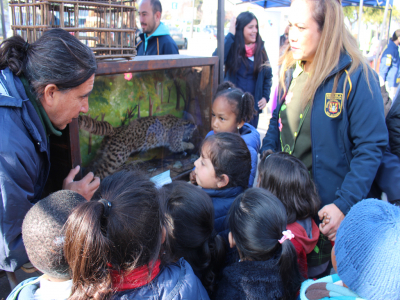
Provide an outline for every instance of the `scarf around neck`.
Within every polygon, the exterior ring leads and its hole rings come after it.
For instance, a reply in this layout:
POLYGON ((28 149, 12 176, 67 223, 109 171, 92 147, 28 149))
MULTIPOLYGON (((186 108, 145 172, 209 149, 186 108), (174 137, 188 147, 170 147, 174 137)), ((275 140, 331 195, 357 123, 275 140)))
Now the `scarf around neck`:
POLYGON ((245 45, 246 55, 247 57, 251 57, 254 56, 256 45, 255 43, 252 44, 248 46, 249 45, 245 45))
POLYGON ((149 276, 150 271, 148 265, 144 265, 134 270, 128 274, 122 274, 116 270, 112 270, 110 271, 112 279, 112 284, 115 290, 118 292, 129 290, 144 286, 149 283, 159 274, 160 270, 160 260, 158 259, 155 264, 151 272, 151 276, 149 276))

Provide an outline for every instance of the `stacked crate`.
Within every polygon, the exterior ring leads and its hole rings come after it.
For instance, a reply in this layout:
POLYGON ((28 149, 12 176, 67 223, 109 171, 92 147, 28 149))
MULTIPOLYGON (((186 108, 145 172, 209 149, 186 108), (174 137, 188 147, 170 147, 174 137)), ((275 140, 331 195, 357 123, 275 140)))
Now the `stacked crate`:
POLYGON ((14 35, 19 35, 31 43, 35 41, 42 35, 44 31, 54 28, 61 28, 69 32, 90 47, 91 47, 97 59, 124 58, 130 59, 136 55, 135 40, 136 26, 135 15, 136 9, 135 4, 135 0, 119 1, 113 0, 103 1, 99 0, 93 1, 55 0, 16 0, 10 1, 10 5, 12 13, 12 28, 14 35))

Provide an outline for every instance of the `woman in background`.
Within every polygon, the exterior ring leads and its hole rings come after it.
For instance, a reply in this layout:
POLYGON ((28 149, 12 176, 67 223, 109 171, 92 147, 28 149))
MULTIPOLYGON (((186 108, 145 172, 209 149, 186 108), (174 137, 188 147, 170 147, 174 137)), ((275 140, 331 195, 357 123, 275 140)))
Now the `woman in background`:
POLYGON ((269 100, 272 83, 272 70, 268 63, 268 58, 263 42, 259 33, 258 25, 258 21, 254 14, 250 12, 243 12, 236 18, 232 18, 229 32, 225 39, 224 54, 225 72, 225 76, 224 80, 232 82, 236 87, 252 94, 255 101, 255 109, 257 112, 253 118, 249 123, 257 129, 259 116, 269 100))

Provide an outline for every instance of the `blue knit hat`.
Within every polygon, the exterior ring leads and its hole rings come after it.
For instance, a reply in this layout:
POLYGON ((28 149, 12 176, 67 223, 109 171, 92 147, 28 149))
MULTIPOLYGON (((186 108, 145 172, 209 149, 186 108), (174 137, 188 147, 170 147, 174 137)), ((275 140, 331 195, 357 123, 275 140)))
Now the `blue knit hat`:
POLYGON ((382 299, 399 299, 400 295, 400 208, 383 201, 372 199, 366 199, 353 206, 341 224, 338 231, 335 246, 335 251, 338 275, 341 279, 349 288, 360 296, 369 300, 382 299))

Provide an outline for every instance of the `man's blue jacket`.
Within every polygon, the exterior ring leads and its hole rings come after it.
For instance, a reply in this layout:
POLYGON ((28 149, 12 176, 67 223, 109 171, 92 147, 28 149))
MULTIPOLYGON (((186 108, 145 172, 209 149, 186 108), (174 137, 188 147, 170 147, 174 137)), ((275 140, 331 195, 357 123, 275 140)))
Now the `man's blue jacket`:
POLYGON ((0 233, 1 237, 0 244, 0 269, 12 272, 28 261, 23 243, 21 233, 22 222, 27 212, 40 198, 48 176, 50 167, 48 141, 42 124, 34 107, 27 97, 22 82, 7 68, 1 71, 0 80, 0 199, 0 233))
POLYGON ((397 87, 399 83, 398 80, 400 68, 400 62, 398 46, 391 40, 390 40, 384 51, 381 57, 380 67, 379 70, 379 74, 383 79, 383 80, 388 82, 388 87, 397 87))
POLYGON ((143 33, 139 34, 141 41, 137 45, 137 56, 146 55, 158 55, 175 54, 179 54, 178 48, 175 42, 170 35, 168 27, 161 22, 160 24, 153 34, 148 37, 143 33))
MULTIPOLYGON (((343 71, 348 69, 352 61, 348 54, 342 53, 338 64, 315 93, 311 114, 312 166, 312 175, 321 199, 321 206, 333 203, 346 215, 352 206, 359 201, 366 198, 381 162, 382 156, 388 143, 388 134, 385 122, 383 104, 378 78, 372 70, 368 69, 369 86, 364 72, 361 65, 349 75, 343 71), (343 72, 340 77, 337 90, 334 99, 330 99, 335 76, 339 72, 343 72)), ((282 151, 280 140, 280 134, 278 122, 278 115, 282 103, 278 104, 271 119, 268 131, 264 139, 260 153, 270 149, 274 151, 282 151)), ((287 84, 291 84, 289 79, 287 84)))

